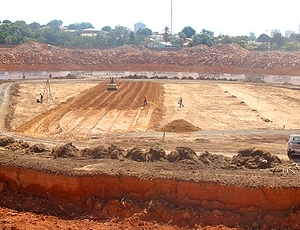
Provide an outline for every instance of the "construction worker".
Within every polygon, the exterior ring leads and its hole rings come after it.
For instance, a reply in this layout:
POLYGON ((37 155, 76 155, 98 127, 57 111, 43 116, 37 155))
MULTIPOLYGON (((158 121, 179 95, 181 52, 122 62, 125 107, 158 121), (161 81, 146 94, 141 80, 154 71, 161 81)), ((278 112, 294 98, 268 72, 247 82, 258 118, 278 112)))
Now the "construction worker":
POLYGON ((43 101, 43 95, 44 94, 40 93, 40 103, 44 102, 43 101))
POLYGON ((146 106, 147 104, 147 96, 145 94, 143 101, 143 106, 146 106))
POLYGON ((184 107, 182 97, 180 97, 178 101, 179 107, 179 108, 184 107))

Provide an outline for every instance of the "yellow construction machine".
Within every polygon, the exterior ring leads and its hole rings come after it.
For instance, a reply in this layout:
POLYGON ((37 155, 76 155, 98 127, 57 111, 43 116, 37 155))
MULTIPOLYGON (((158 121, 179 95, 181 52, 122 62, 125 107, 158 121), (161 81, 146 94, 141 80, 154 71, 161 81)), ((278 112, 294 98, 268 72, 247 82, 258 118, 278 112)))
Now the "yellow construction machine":
POLYGON ((117 78, 111 77, 109 82, 106 86, 107 90, 118 90, 118 85, 116 79, 117 78))

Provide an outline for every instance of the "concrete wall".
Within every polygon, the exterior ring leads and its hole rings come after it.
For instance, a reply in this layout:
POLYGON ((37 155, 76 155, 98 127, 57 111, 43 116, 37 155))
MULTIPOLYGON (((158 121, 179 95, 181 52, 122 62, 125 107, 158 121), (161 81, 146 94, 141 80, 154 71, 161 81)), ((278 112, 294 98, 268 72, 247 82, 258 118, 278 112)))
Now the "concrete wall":
POLYGON ((45 71, 25 72, 8 72, 0 71, 0 80, 21 80, 25 75, 25 79, 44 79, 49 78, 50 74, 54 77, 64 77, 68 75, 68 74, 73 75, 79 78, 86 78, 88 77, 101 78, 118 77, 116 78, 133 75, 152 77, 154 76, 171 78, 176 77, 180 78, 187 77, 191 77, 195 79, 199 78, 220 80, 224 79, 231 80, 240 80, 259 81, 263 81, 267 83, 286 84, 300 85, 300 76, 287 76, 265 75, 248 75, 242 74, 238 75, 230 74, 218 74, 204 73, 182 72, 155 72, 139 71, 137 72, 125 71, 67 71, 49 72, 45 71))

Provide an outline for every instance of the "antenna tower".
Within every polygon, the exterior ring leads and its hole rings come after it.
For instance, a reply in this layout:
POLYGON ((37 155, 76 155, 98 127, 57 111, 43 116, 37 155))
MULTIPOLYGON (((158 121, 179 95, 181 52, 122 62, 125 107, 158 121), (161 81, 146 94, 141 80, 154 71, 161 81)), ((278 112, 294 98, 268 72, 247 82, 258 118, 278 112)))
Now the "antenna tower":
POLYGON ((171 23, 170 28, 171 36, 172 34, 173 20, 173 0, 171 0, 171 19, 170 17, 171 23))

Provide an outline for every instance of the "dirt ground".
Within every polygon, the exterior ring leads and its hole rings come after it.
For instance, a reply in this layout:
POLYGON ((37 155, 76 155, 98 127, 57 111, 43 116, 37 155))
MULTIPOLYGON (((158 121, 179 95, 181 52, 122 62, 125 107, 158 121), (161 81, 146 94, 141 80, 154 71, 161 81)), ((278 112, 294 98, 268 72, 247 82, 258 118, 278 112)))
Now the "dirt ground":
MULTIPOLYGON (((28 80, 8 83, 10 91, 6 107, 1 107, 2 115, 1 126, 3 135, 0 139, 0 175, 12 171, 12 177, 18 182, 11 184, 9 179, 2 176, 0 182, 1 198, 0 229, 196 229, 296 229, 299 225, 300 213, 296 191, 289 195, 290 199, 282 199, 283 195, 268 195, 287 188, 298 188, 300 183, 298 165, 289 163, 286 153, 286 137, 291 133, 299 132, 300 119, 295 114, 300 105, 299 87, 289 85, 270 85, 265 83, 158 79, 119 80, 119 91, 106 91, 106 80, 90 79, 51 79, 48 83, 43 80, 28 80), (92 190, 97 175, 105 175, 112 178, 121 178, 121 182, 101 196, 91 195, 79 203, 71 199, 73 190, 63 191, 66 184, 64 176, 79 178, 90 177, 84 191, 92 190), (225 193, 232 188, 234 195, 233 199, 242 203, 232 203, 228 197, 211 198, 198 203, 196 187, 203 184, 213 183, 213 188, 201 190, 203 194, 219 194, 218 190, 225 193), (178 201, 166 187, 182 182, 191 186, 187 191, 195 189, 195 198, 185 196, 178 201), (43 177, 44 172, 50 175, 45 184, 52 183, 50 176, 54 175, 58 188, 48 188, 45 193, 41 187, 29 183, 43 177), (46 195, 54 192, 70 194, 69 200, 46 195), (259 198, 261 188, 274 189, 270 192, 263 191, 268 201, 259 198), (161 179, 162 187, 156 187, 145 184, 161 179), (157 194, 159 189, 166 189, 166 193, 156 197, 150 194, 157 194), (41 92, 45 94, 43 103, 36 103, 41 92), (142 101, 145 94, 148 98, 148 105, 143 106, 142 101), (122 198, 115 192, 122 190, 127 196, 122 198), (178 97, 183 97, 183 107, 179 108, 178 97), (269 202, 273 205, 259 207, 260 203, 269 202), (144 195, 143 199, 135 194, 140 192, 144 195), (134 184, 133 188, 127 188, 128 184, 134 184), (218 203, 218 199, 224 202, 223 206, 218 203), (138 179, 143 179, 141 185, 138 179)), ((3 83, 0 92, 6 92, 7 83, 3 83)), ((112 184, 111 178, 106 184, 112 184)))

